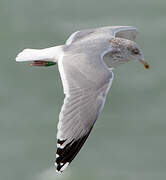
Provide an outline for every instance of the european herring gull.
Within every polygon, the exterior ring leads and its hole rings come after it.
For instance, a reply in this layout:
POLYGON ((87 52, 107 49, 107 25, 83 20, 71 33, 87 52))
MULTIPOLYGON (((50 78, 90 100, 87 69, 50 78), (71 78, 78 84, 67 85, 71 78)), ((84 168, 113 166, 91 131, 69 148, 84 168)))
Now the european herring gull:
POLYGON ((129 26, 110 26, 106 27, 103 27, 78 31, 71 35, 64 45, 62 45, 44 49, 25 49, 16 57, 16 61, 20 62, 25 61, 34 61, 29 65, 34 66, 48 66, 55 65, 57 62, 63 86, 65 97, 64 102, 59 117, 57 138, 56 167, 58 172, 62 172, 72 161, 80 150, 88 137, 94 125, 94 124, 102 110, 106 99, 107 94, 111 86, 113 78, 113 69, 120 64, 132 60, 141 62, 148 70, 149 66, 145 61, 143 54, 139 46, 135 42, 137 31, 135 27, 129 26))

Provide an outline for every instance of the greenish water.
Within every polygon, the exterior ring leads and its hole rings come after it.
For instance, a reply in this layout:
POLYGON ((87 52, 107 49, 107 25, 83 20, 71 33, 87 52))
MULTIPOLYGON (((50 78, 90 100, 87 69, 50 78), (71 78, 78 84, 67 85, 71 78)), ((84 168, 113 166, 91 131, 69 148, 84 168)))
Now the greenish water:
POLYGON ((115 0, 95 0, 38 0, 34 1, 30 0, 0 0, 0 47, 1 51, 0 56, 0 180, 51 180, 55 179, 72 180, 82 180, 86 179, 95 180, 107 179, 116 180, 162 180, 166 178, 166 69, 166 60, 165 56, 166 46, 166 1, 160 0, 115 0), (31 68, 25 63, 16 63, 14 60, 18 52, 27 47, 36 48, 42 48, 62 44, 71 33, 79 29, 102 26, 104 25, 133 25, 139 28, 139 35, 137 41, 143 49, 145 57, 149 61, 151 68, 149 71, 145 70, 142 65, 132 62, 122 66, 114 71, 115 76, 112 88, 108 95, 104 110, 97 122, 88 140, 75 160, 62 176, 57 176, 52 166, 54 161, 56 146, 56 129, 59 113, 63 101, 63 97, 62 87, 57 67, 39 68, 31 68))

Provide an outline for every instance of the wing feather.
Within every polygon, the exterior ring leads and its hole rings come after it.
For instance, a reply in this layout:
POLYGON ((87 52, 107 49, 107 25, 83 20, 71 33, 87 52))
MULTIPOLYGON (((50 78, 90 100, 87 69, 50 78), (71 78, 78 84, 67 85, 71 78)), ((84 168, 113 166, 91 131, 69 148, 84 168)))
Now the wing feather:
POLYGON ((82 39, 86 36, 94 32, 94 30, 92 29, 86 29, 88 30, 83 30, 74 32, 68 39, 66 42, 66 45, 69 45, 77 41, 82 39))
POLYGON ((127 39, 134 41, 135 41, 138 32, 136 28, 137 27, 129 26, 105 26, 107 27, 103 27, 92 29, 86 29, 78 31, 77 31, 70 36, 66 42, 66 45, 71 45, 73 43, 80 41, 85 38, 89 36, 90 35, 94 35, 92 34, 98 35, 96 34, 101 35, 101 33, 104 37, 104 33, 106 35, 108 33, 112 36, 127 39))
MULTIPOLYGON (((56 159, 57 171, 62 172, 71 162, 77 154, 85 142, 91 131, 93 127, 95 122, 99 115, 103 107, 108 90, 112 81, 113 76, 112 72, 108 71, 108 69, 104 69, 100 72, 96 72, 93 64, 91 70, 87 72, 86 64, 84 64, 85 59, 80 56, 79 61, 82 65, 80 73, 79 68, 79 64, 76 66, 74 62, 77 59, 72 59, 68 56, 67 58, 63 58, 58 61, 58 65, 61 77, 65 95, 64 103, 61 110, 59 118, 57 140, 58 138, 57 145, 57 152, 56 159), (84 73, 84 72, 86 72, 86 77, 84 73)), ((106 68, 103 64, 103 68, 101 65, 101 69, 106 68)))
POLYGON ((128 39, 134 41, 135 41, 137 33, 138 33, 136 28, 132 26, 116 26, 113 28, 112 29, 113 36, 121 38, 128 39))

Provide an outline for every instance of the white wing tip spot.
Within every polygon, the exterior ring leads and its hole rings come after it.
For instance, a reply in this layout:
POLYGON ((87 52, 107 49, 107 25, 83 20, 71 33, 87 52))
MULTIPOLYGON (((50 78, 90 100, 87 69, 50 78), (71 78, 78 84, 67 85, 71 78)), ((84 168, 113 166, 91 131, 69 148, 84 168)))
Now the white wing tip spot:
POLYGON ((56 154, 56 158, 60 157, 59 156, 59 154, 56 154))
MULTIPOLYGON (((61 172, 64 171, 67 167, 69 165, 69 162, 65 163, 65 165, 63 165, 63 167, 60 169, 61 172)), ((62 163, 63 164, 63 163, 62 163)))
MULTIPOLYGON (((69 163, 70 162, 66 162, 64 165, 64 163, 60 163, 61 167, 62 166, 60 170, 55 169, 57 170, 55 171, 60 174, 68 167, 69 163)), ((57 167, 57 163, 55 161, 54 165, 57 167)))
POLYGON ((63 149, 64 147, 62 145, 58 144, 57 143, 57 148, 63 149))
POLYGON ((55 171, 59 174, 62 174, 62 172, 57 170, 55 171))

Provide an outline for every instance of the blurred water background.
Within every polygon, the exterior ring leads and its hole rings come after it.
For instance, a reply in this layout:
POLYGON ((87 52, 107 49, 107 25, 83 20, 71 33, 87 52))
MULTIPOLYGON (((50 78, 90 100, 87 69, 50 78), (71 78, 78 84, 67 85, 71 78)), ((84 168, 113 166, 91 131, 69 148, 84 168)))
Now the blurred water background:
POLYGON ((54 180, 58 179, 67 180, 99 180, 103 179, 116 180, 161 180, 166 179, 166 70, 166 60, 165 56, 166 50, 166 1, 162 0, 99 0, 29 0, 0 0, 0 117, 0 180, 54 180), (43 48, 63 44, 69 35, 76 30, 80 29, 103 26, 106 25, 132 25, 137 27, 140 32, 137 39, 138 44, 143 48, 144 54, 151 66, 149 71, 144 69, 142 65, 134 62, 123 65, 114 71, 115 76, 112 88, 107 97, 106 105, 89 138, 79 154, 64 174, 60 176, 56 174, 53 164, 55 158, 56 144, 56 137, 58 117, 64 97, 60 78, 57 67, 53 66, 48 68, 31 68, 25 63, 15 63, 15 57, 23 48, 43 48))

